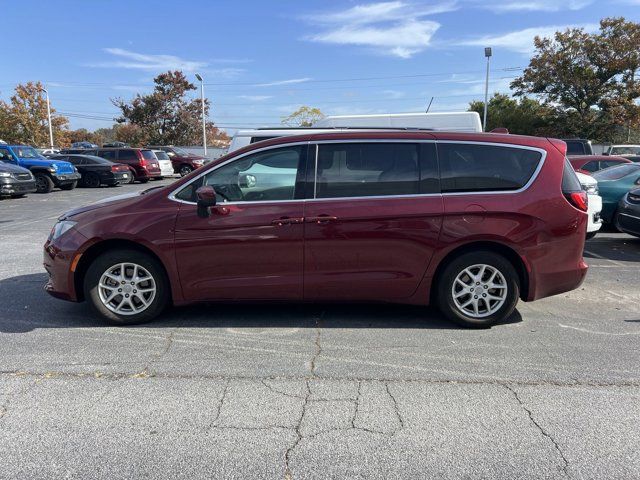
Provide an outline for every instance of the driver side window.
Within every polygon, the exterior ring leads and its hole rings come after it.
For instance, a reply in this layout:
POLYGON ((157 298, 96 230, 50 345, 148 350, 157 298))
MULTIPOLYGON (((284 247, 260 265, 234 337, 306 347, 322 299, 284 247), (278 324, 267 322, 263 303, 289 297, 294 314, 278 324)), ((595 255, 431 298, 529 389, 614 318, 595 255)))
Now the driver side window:
POLYGON ((296 181, 303 153, 304 146, 291 146, 282 148, 273 149, 242 157, 214 170, 195 181, 176 195, 179 199, 195 202, 195 190, 204 185, 211 185, 215 189, 218 203, 231 202, 293 200, 295 196, 296 181))

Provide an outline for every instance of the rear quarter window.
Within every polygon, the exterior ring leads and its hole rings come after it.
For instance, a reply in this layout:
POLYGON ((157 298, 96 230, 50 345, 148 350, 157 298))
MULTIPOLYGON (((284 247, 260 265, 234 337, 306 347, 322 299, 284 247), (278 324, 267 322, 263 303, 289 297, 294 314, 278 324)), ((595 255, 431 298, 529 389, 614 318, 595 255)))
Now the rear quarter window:
POLYGON ((542 160, 542 154, 538 151, 515 147, 490 145, 455 143, 437 143, 441 174, 441 186, 442 192, 471 192, 494 191, 509 191, 521 189, 529 182, 542 160))
POLYGON ((142 153, 142 157, 147 160, 155 160, 157 159, 154 153, 150 150, 142 150, 141 153, 142 153))

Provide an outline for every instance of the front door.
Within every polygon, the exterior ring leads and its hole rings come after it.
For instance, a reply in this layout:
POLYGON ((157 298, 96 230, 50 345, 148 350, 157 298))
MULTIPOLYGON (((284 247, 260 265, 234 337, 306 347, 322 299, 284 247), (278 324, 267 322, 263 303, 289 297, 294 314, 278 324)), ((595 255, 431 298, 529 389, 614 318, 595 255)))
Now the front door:
POLYGON ((268 149, 247 155, 223 164, 204 174, 175 195, 175 199, 182 202, 176 223, 175 244, 176 256, 184 298, 188 301, 238 299, 302 299, 304 206, 303 193, 307 144, 268 149), (211 216, 202 219, 196 215, 195 190, 202 185, 212 185, 217 193, 217 205, 211 208, 211 216))
POLYGON ((437 243, 442 221, 442 198, 439 194, 434 143, 394 143, 390 142, 352 143, 346 142, 320 143, 317 150, 316 181, 312 199, 308 200, 305 209, 305 299, 344 300, 400 300, 410 297, 416 290, 426 270, 437 243))

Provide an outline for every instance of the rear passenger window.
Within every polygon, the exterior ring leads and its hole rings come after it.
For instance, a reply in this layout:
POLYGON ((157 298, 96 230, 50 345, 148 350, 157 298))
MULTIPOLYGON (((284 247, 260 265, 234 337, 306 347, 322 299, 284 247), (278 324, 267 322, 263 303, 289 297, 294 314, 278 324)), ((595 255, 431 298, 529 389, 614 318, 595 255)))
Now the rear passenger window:
POLYGON ((134 160, 132 161, 138 160, 138 158, 134 150, 120 150, 118 154, 118 159, 121 160, 134 160))
POLYGON ((316 177, 316 198, 360 197, 367 196, 410 195, 420 193, 419 158, 419 145, 410 143, 373 143, 351 143, 319 144, 316 177))
POLYGON ((116 157, 116 151, 114 150, 102 150, 97 152, 97 155, 108 160, 115 161, 116 157))
POLYGON ((521 148, 489 145, 453 143, 439 143, 437 147, 441 173, 441 186, 442 192, 493 191, 502 191, 517 190, 525 186, 533 175, 541 160, 542 156, 540 152, 521 148))

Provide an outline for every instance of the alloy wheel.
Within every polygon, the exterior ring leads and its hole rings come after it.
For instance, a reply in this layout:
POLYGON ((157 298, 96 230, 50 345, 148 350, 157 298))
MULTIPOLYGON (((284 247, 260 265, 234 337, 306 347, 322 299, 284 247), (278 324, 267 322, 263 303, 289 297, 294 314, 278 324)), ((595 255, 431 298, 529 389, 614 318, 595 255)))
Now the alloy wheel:
POLYGON ((142 312, 148 308, 155 298, 157 289, 155 280, 148 270, 136 263, 118 263, 108 268, 99 279, 98 290, 100 300, 107 309, 119 315, 134 315, 142 312))
POLYGON ((495 267, 485 264, 475 264, 464 269, 456 276, 451 289, 452 298, 457 309, 466 316, 473 318, 483 318, 491 315, 500 309, 504 304, 507 298, 508 290, 507 283, 503 274, 495 267))

